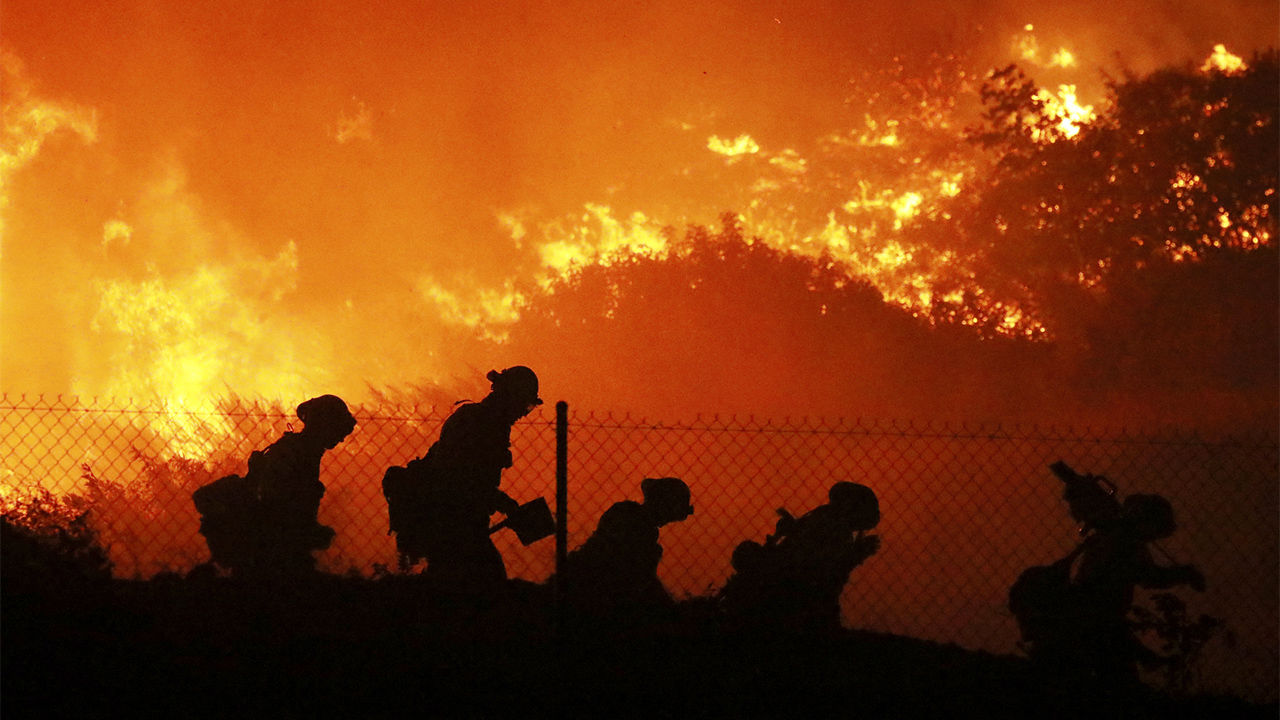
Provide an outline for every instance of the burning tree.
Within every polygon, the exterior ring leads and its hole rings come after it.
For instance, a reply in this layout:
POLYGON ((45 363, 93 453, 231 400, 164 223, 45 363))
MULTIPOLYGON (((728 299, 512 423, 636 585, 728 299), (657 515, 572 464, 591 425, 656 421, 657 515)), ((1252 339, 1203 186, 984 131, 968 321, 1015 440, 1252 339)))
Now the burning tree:
POLYGON ((1276 208, 1277 176, 1277 58, 1274 51, 1232 66, 1171 69, 1110 82, 1110 107, 1069 137, 1058 130, 1038 88, 1013 67, 993 74, 983 92, 988 111, 971 138, 1000 158, 955 224, 922 228, 971 262, 982 291, 1029 310, 1058 339, 1069 373, 1081 388, 1151 389, 1150 397, 1172 406, 1189 392, 1275 394, 1274 365, 1258 360, 1277 357, 1276 208))
POLYGON ((718 230, 694 225, 682 234, 669 229, 664 254, 626 256, 608 264, 585 265, 552 284, 548 293, 533 296, 503 351, 524 359, 551 377, 571 377, 580 401, 661 414, 707 412, 706 397, 717 397, 717 412, 786 412, 798 406, 816 414, 862 413, 888 415, 905 410, 935 417, 1000 415, 1027 401, 1026 393, 1039 391, 1039 384, 1014 368, 1033 367, 1046 348, 1004 337, 983 338, 965 326, 933 327, 907 309, 886 301, 880 290, 829 254, 815 256, 783 251, 746 232, 733 214, 725 214, 718 230), (999 373, 1018 392, 990 393, 999 373), (954 378, 986 379, 960 384, 954 378))
POLYGON ((957 67, 916 87, 899 82, 911 119, 889 123, 896 101, 877 95, 862 131, 830 138, 813 154, 770 152, 742 139, 718 145, 730 169, 761 172, 742 214, 729 214, 720 232, 696 227, 686 234, 602 221, 600 249, 613 229, 626 235, 608 245, 623 250, 562 268, 543 286, 526 288, 505 352, 571 368, 579 389, 672 381, 717 391, 716 398, 742 397, 705 359, 715 356, 721 368, 775 368, 773 373, 747 372, 779 388, 746 407, 802 405, 814 412, 930 412, 964 406, 973 415, 1001 414, 988 395, 1055 398, 1042 412, 1069 396, 1088 406, 1143 408, 1160 417, 1204 391, 1222 403, 1220 415, 1256 416, 1275 381, 1273 366, 1258 359, 1277 356, 1275 253, 1276 55, 1270 52, 1233 65, 1177 68, 1109 81, 1110 101, 1096 112, 1075 102, 1067 87, 1051 94, 1015 66, 992 72, 977 94, 985 111, 963 147, 954 149, 967 75, 957 67), (822 232, 798 219, 835 206, 822 232), (859 177, 888 190, 857 195, 859 177), (794 379, 825 377, 821 388, 794 379), (902 165, 900 184, 891 183, 894 164, 902 165), (966 377, 967 392, 953 386, 957 376, 966 377), (998 338, 1049 342, 997 343, 998 338))
POLYGON ((957 222, 921 226, 938 247, 951 249, 970 260, 984 290, 1042 314, 1051 326, 1064 323, 1079 310, 1075 305, 1127 281, 1131 273, 1155 273, 1169 264, 1272 248, 1276 229, 1277 155, 1277 56, 1272 51, 1232 70, 1187 67, 1109 81, 1110 106, 1088 122, 1066 125, 1062 108, 1050 105, 1046 93, 1015 66, 992 73, 981 92, 986 110, 981 125, 970 132, 971 139, 998 158, 992 172, 979 180, 977 191, 958 198, 957 222), (1063 308, 1053 308, 1063 293, 1077 297, 1063 308))

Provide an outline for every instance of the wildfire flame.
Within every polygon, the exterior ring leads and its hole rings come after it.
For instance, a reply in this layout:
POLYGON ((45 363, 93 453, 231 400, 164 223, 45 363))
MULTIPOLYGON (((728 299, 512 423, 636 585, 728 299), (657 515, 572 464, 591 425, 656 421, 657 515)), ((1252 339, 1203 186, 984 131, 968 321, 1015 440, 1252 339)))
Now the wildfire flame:
MULTIPOLYGON (((554 43, 513 23, 482 23, 456 34, 447 13, 416 18, 440 39, 423 52, 419 43, 369 43, 384 4, 340 3, 307 8, 315 23, 274 15, 292 4, 266 4, 255 15, 308 31, 271 34, 263 47, 241 26, 219 37, 140 36, 113 25, 90 50, 68 17, 74 2, 19 46, 47 86, 28 80, 22 63, 3 51, 3 135, 0 136, 0 229, 4 243, 4 390, 110 396, 150 404, 107 421, 68 413, 57 422, 127 428, 127 434, 11 432, 3 454, 9 459, 45 452, 23 441, 58 443, 47 466, 0 463, 0 506, 32 482, 61 492, 87 483, 88 468, 107 480, 146 480, 139 456, 189 478, 241 471, 250 450, 264 447, 293 421, 289 407, 321 393, 341 394, 360 415, 360 428, 328 460, 348 456, 352 476, 332 484, 324 507, 350 510, 352 493, 375 492, 378 471, 426 449, 439 423, 396 417, 384 426, 394 446, 368 443, 370 398, 425 396, 445 406, 484 387, 484 370, 526 362, 543 373, 544 398, 614 403, 607 411, 645 402, 672 412, 932 413, 1006 416, 1059 410, 1063 419, 1138 416, 1207 398, 1224 417, 1261 394, 1249 367, 1204 390, 1192 360, 1133 393, 1123 385, 1148 366, 1119 333, 1140 326, 1161 342, 1178 336, 1182 317, 1145 327, 1132 309, 1147 299, 1114 292, 1124 262, 1087 253, 1044 271, 1087 311, 1065 324, 1051 313, 1071 305, 1018 286, 1042 254, 1074 255, 1079 246, 1036 248, 1035 223, 1078 199, 1060 185, 1061 205, 1005 180, 1025 177, 1006 167, 1082 157, 1101 198, 1112 166, 1104 144, 1111 129, 1128 134, 1099 79, 1112 51, 1139 78, 1169 51, 1140 55, 1132 46, 1100 48, 1095 35, 1055 36, 1048 27, 989 25, 953 46, 905 32, 901 46, 854 47, 844 29, 818 33, 838 52, 815 48, 788 22, 768 23, 771 47, 725 41, 703 24, 665 47, 640 36, 630 15, 616 31, 557 17, 574 28, 573 42, 554 43), (680 239, 731 212, 755 261, 744 275, 686 276, 683 253, 692 243, 680 239), (1014 66, 1025 85, 997 88, 996 99, 1016 108, 984 146, 972 125, 992 109, 990 67, 1014 66), (271 405, 250 435, 227 395, 271 405), (1089 325, 1108 303, 1125 322, 1089 325), (85 57, 112 67, 85 73, 85 57), (60 438, 95 437, 91 447, 60 438)), ((1265 248, 1273 244, 1274 189, 1250 206, 1225 196, 1211 198, 1222 177, 1247 165, 1214 137, 1184 166, 1145 164, 1111 178, 1141 196, 1197 221, 1137 240, 1136 263, 1159 259, 1160 272, 1213 271, 1212 248, 1265 248)), ((1168 68, 1175 80, 1235 88, 1250 65, 1222 44, 1177 49, 1194 62, 1168 68)), ((1275 132, 1219 98, 1192 101, 1180 116, 1210 128, 1240 122, 1259 137, 1275 132)), ((1260 342, 1227 321, 1256 314, 1249 300, 1213 311, 1228 329, 1214 338, 1254 343, 1235 364, 1265 365, 1260 342)), ((1135 212, 1121 192, 1104 220, 1127 230, 1135 212)), ((29 18, 4 13, 6 43, 29 18)), ((175 4, 156 15, 197 12, 202 3, 175 4)), ((608 447, 597 448, 602 475, 612 473, 608 447)), ((173 504, 191 515, 189 486, 173 504)), ((192 516, 187 539, 204 552, 192 516)), ((349 523, 367 530, 367 511, 349 523)))
MULTIPOLYGON (((928 260, 897 236, 915 218, 945 215, 944 202, 959 195, 977 170, 972 162, 962 160, 921 173, 902 172, 897 180, 884 185, 857 179, 849 195, 822 215, 823 223, 806 228, 794 215, 776 210, 795 201, 786 195, 805 188, 804 182, 816 162, 795 148, 768 150, 750 133, 733 137, 709 136, 706 149, 732 163, 756 162, 761 174, 750 182, 752 197, 738 218, 750 232, 775 249, 814 257, 827 256, 846 265, 854 276, 872 281, 888 300, 926 318, 939 303, 950 307, 960 300, 958 290, 939 295, 931 289, 937 276, 967 272, 953 253, 932 254, 928 260)), ((533 243, 542 259, 538 287, 544 291, 579 268, 591 264, 608 265, 628 256, 663 257, 667 247, 661 224, 640 212, 618 219, 609 205, 588 203, 579 217, 541 223, 531 232, 527 221, 507 222, 513 241, 533 243)), ((499 291, 488 287, 461 297, 435 287, 426 294, 438 303, 446 316, 497 339, 504 336, 499 328, 519 320, 521 305, 529 299, 510 285, 499 291)), ((1098 117, 1093 104, 1082 101, 1076 84, 1062 82, 1055 91, 1042 88, 1035 93, 1041 116, 1026 119, 1031 140, 1044 144, 1071 140, 1098 117)), ((825 138, 831 147, 878 149, 896 153, 903 167, 920 167, 919 148, 907 132, 904 118, 879 118, 864 113, 860 128, 825 138)), ((1032 339, 1048 338, 1047 328, 1026 309, 1007 302, 990 302, 983 310, 996 318, 996 331, 1032 339)), ((1077 54, 1064 47, 1045 56, 1029 24, 1013 43, 1019 58, 1043 67, 1070 68, 1078 66, 1077 54)), ((1246 66, 1220 44, 1202 68, 1236 73, 1246 66)), ((918 113, 930 119, 933 130, 949 130, 956 125, 951 111, 925 102, 918 113)), ((1241 228, 1230 242, 1238 246, 1262 246, 1270 241, 1269 235, 1241 228)), ((1196 176, 1182 174, 1171 184, 1176 201, 1202 181, 1196 176)), ((1171 244, 1169 254, 1178 261, 1195 255, 1194 248, 1171 244)), ((1227 213, 1220 214, 1221 229, 1229 236, 1237 225, 1227 213)), ((1265 206, 1250 210, 1250 227, 1269 211, 1265 206)), ((1100 273, 1081 273, 1082 285, 1097 285, 1100 273)), ((986 301, 980 286, 970 299, 981 307, 986 301)), ((961 324, 977 325, 977 316, 961 317, 961 324)))
MULTIPOLYGON (((636 258, 668 258, 675 226, 706 223, 724 210, 735 212, 747 235, 779 251, 834 263, 926 321, 963 299, 981 311, 958 321, 1020 338, 1043 339, 1048 332, 1032 308, 993 298, 960 253, 933 251, 910 231, 927 220, 945 219, 981 178, 985 167, 965 150, 963 135, 983 73, 948 55, 932 76, 923 72, 895 84, 880 77, 848 83, 844 116, 800 139, 700 110, 660 120, 684 133, 688 156, 662 155, 680 179, 698 187, 692 200, 663 198, 663 190, 625 199, 611 187, 527 203, 514 192, 483 207, 512 258, 510 266, 473 271, 465 259, 435 264, 405 251, 379 279, 399 294, 385 305, 408 305, 432 323, 466 329, 476 338, 501 344, 531 302, 586 266, 612 266, 636 258), (965 278, 967 292, 941 286, 939 278, 965 278)), ((202 142, 195 130, 134 163, 148 168, 143 179, 88 207, 25 230, 38 243, 77 233, 90 240, 64 249, 68 258, 88 258, 96 269, 72 275, 69 289, 50 298, 73 331, 58 349, 69 357, 68 388, 81 394, 160 398, 199 414, 228 391, 291 403, 341 380, 361 390, 384 377, 350 379, 372 364, 345 357, 342 331, 363 327, 361 339, 377 338, 385 306, 347 296, 302 298, 304 270, 330 260, 285 224, 262 230, 230 222, 216 203, 201 201, 210 189, 186 177, 183 152, 202 142)), ((324 168, 299 195, 342 187, 373 209, 377 191, 358 192, 359 170, 392 162, 383 151, 397 113, 410 114, 409 98, 390 98, 376 89, 342 87, 312 126, 295 130, 321 150, 307 159, 324 168)), ((13 53, 3 52, 3 142, 0 146, 0 229, 6 229, 12 179, 63 134, 92 146, 102 133, 98 109, 42 97, 13 53)), ((1030 134, 1037 144, 1071 142, 1096 121, 1099 98, 1080 75, 1089 62, 1081 44, 1053 42, 1030 23, 1012 38, 996 39, 1000 51, 1050 74, 1054 85, 1035 94, 1041 114, 1030 134)), ((468 156, 447 142, 420 142, 422 169, 392 205, 465 204, 481 184, 455 188, 436 170, 452 162, 497 167, 483 182, 534 183, 519 176, 524 157, 512 148, 494 147, 495 161, 468 156)), ((1269 245, 1268 205, 1220 211, 1208 242, 1249 248, 1269 245)), ((457 110, 467 128, 492 123, 492 136, 546 142, 509 113, 476 100, 476 107, 457 110)), ((417 217, 407 212, 367 232, 403 238, 401 245, 440 243, 417 217)), ((1239 74, 1248 65, 1220 43, 1200 68, 1207 73, 1239 74)), ((204 450, 180 423, 159 429, 179 456, 197 456, 204 450)), ((1170 183, 1169 202, 1184 204, 1205 181, 1189 170, 1170 183)), ((113 188, 115 157, 81 173, 93 183, 113 188)), ((271 215, 269 203, 257 208, 252 192, 226 192, 223 204, 254 206, 247 214, 271 215)), ((360 237, 379 218, 359 217, 341 231, 360 237)), ((1167 249, 1171 257, 1193 259, 1196 250, 1180 241, 1167 249)), ((444 375, 446 364, 432 360, 414 367, 429 376, 444 375)), ((399 351, 420 361, 436 349, 417 346, 399 351)), ((1082 284, 1097 282, 1091 268, 1082 274, 1082 284)), ((324 200, 307 208, 324 216, 324 200)), ((272 152, 264 143, 244 152, 272 152)), ((459 95, 485 95, 468 86, 459 95)), ((1206 116, 1227 110, 1208 105, 1206 116)), ((213 180, 232 186, 241 178, 213 180)), ((1231 157, 1212 159, 1225 168, 1231 157)))
MULTIPOLYGON (((162 436, 172 438, 171 452, 184 457, 201 457, 210 449, 203 443, 190 440, 201 423, 196 415, 214 413, 217 398, 247 387, 271 388, 285 397, 304 396, 316 378, 308 377, 311 363, 295 355, 305 344, 298 331, 264 321, 255 315, 257 307, 278 303, 292 288, 297 269, 297 247, 290 242, 273 260, 247 260, 231 265, 199 267, 189 274, 175 277, 152 276, 137 280, 105 280, 98 283, 99 307, 91 326, 103 339, 119 341, 113 365, 120 369, 107 382, 108 394, 120 397, 159 397, 183 412, 157 415, 155 423, 162 436), (221 393, 210 393, 212 388, 223 388, 221 393)), ((225 418, 214 417, 214 421, 231 429, 225 418)))
POLYGON ((1062 138, 1072 138, 1079 134, 1081 128, 1097 118, 1092 105, 1081 105, 1077 97, 1076 86, 1066 84, 1060 85, 1056 94, 1043 89, 1039 90, 1037 97, 1042 104, 1045 116, 1053 120, 1052 132, 1045 132, 1035 128, 1032 132, 1033 138, 1040 142, 1052 142, 1062 138))

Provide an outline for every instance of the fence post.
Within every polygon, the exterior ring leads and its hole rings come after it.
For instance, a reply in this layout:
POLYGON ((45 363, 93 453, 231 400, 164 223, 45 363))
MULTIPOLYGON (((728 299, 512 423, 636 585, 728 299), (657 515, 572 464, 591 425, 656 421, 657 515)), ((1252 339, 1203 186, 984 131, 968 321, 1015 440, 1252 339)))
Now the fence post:
POLYGON ((564 583, 564 569, 568 551, 567 544, 568 495, 567 486, 567 442, 568 438, 567 405, 566 401, 557 401, 556 406, 556 502, 555 543, 556 547, 554 592, 557 620, 562 620, 562 603, 564 583))

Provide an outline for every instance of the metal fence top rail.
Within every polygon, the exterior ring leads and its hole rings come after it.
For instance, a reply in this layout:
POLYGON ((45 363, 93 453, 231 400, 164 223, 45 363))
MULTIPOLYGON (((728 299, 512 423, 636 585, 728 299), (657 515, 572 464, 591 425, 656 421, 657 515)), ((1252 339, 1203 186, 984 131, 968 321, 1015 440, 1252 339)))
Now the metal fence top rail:
MULTIPOLYGON (((1197 429, 1165 428, 1138 430, 1090 425, 1078 426, 1051 424, 947 421, 892 418, 833 418, 814 416, 757 417, 753 414, 696 414, 692 419, 658 420, 610 410, 574 409, 569 418, 570 429, 633 431, 689 432, 929 439, 1101 443, 1134 445, 1252 449, 1280 449, 1280 438, 1262 429, 1208 438, 1197 429)), ((65 395, 0 393, 0 412, 30 412, 205 417, 294 419, 294 413, 287 405, 264 400, 252 400, 231 396, 219 402, 227 409, 192 409, 182 402, 140 401, 125 398, 65 395)), ((456 405, 378 403, 364 406, 357 403, 351 406, 357 420, 389 422, 444 419, 456 405)), ((553 426, 554 419, 535 414, 522 423, 553 426)))
POLYGON ((781 422, 751 417, 745 421, 735 418, 727 422, 715 419, 690 422, 653 422, 637 420, 571 422, 571 429, 634 430, 682 432, 686 431, 784 435, 807 435, 893 437, 920 439, 1075 442, 1089 442, 1115 444, 1192 446, 1266 449, 1280 447, 1280 443, 1259 437, 1228 437, 1221 439, 1204 438, 1194 432, 1181 432, 1147 436, 1127 431, 1090 427, 1060 428, 1053 426, 1043 428, 1034 425, 998 426, 986 428, 926 421, 855 420, 852 425, 842 419, 834 421, 827 427, 809 425, 813 420, 803 417, 797 425, 788 424, 789 417, 781 422))

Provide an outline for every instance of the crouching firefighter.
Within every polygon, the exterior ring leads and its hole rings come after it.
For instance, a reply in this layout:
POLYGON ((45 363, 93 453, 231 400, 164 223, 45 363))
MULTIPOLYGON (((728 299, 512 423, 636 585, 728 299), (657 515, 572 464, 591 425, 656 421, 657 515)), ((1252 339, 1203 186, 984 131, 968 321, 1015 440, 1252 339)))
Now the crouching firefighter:
POLYGON ((1066 682, 1091 682, 1128 692, 1138 686, 1137 664, 1154 665, 1162 660, 1136 637, 1128 617, 1134 605, 1135 588, 1161 589, 1186 585, 1203 592, 1206 582, 1200 571, 1191 565, 1164 565, 1154 562, 1150 545, 1173 534, 1177 527, 1171 505, 1162 495, 1133 493, 1121 502, 1112 483, 1102 476, 1080 475, 1059 461, 1050 467, 1064 483, 1064 496, 1084 538, 1073 551, 1050 565, 1029 568, 1021 573, 1009 591, 1008 605, 1019 625, 1023 647, 1037 666, 1053 677, 1066 682))
POLYGON ((767 537, 763 544, 750 540, 739 543, 732 556, 733 573, 720 593, 720 602, 732 624, 744 629, 810 634, 833 633, 841 627, 840 596, 853 571, 880 549, 880 536, 870 533, 880 522, 880 508, 877 496, 869 486, 842 480, 828 490, 828 502, 797 518, 784 509, 779 509, 775 532, 767 537))

